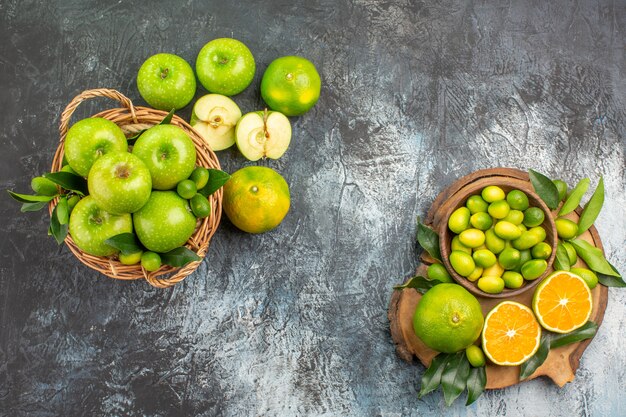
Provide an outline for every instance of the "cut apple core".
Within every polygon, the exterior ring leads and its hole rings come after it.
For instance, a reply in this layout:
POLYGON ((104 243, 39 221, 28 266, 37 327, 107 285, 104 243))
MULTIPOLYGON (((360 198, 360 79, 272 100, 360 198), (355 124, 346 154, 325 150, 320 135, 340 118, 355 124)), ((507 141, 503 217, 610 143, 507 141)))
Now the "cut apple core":
POLYGON ((264 112, 257 112, 249 113, 242 117, 236 128, 236 142, 239 149, 246 158, 253 161, 263 158, 277 159, 283 155, 289 146, 292 132, 290 123, 286 116, 278 112, 271 112, 266 109, 264 112))
POLYGON ((225 149, 231 146, 235 143, 235 127, 238 121, 241 117, 241 111, 234 101, 225 96, 217 94, 208 94, 199 99, 194 106, 192 114, 191 123, 192 127, 198 131, 208 144, 211 149, 215 151, 225 149))

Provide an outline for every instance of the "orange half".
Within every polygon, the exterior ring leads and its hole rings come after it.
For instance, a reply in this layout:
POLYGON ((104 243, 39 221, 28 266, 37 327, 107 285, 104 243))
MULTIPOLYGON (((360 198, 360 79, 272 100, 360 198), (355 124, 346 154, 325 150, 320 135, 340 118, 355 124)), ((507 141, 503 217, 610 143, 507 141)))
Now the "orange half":
POLYGON ((532 306, 538 320, 545 329, 559 333, 568 333, 582 326, 588 321, 592 311, 592 297, 590 289, 583 279, 577 275, 566 271, 557 271, 546 278, 537 288, 534 295, 532 306))
POLYGON ((503 301, 490 311, 486 317, 482 335, 482 345, 484 353, 495 364, 505 366, 515 366, 523 363, 535 354, 540 344, 541 328, 530 308, 514 301, 503 301))

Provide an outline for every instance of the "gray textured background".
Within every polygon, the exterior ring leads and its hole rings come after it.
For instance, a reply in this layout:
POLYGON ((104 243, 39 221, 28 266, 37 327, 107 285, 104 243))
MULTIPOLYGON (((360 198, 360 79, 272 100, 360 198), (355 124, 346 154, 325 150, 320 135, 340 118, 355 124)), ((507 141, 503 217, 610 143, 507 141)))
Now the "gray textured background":
MULTIPOLYGON (((476 169, 498 166, 532 168, 571 183, 590 175, 593 184, 604 174, 608 198, 597 223, 610 260, 626 273, 625 72, 626 5, 624 1, 351 1, 186 2, 1 0, 0 7, 0 187, 26 191, 31 177, 47 171, 58 140, 57 129, 61 109, 82 89, 114 87, 141 105, 134 78, 142 61, 156 52, 177 53, 192 63, 203 44, 216 37, 233 36, 245 42, 256 56, 258 69, 253 85, 235 99, 245 113, 263 107, 258 88, 262 71, 274 57, 298 53, 314 61, 323 79, 322 97, 313 111, 293 120, 294 135, 290 149, 281 160, 260 162, 281 172, 291 185, 292 209, 279 229, 259 236, 242 234, 224 219, 199 270, 172 290, 157 290, 142 282, 120 282, 100 276, 78 263, 68 250, 47 237, 45 213, 21 214, 5 194, 0 205, 0 416, 98 415, 311 415, 626 416, 625 292, 611 289, 604 324, 582 359, 575 381, 560 389, 543 379, 488 393, 468 409, 460 401, 447 410, 439 392, 418 401, 415 390, 424 368, 398 360, 389 334, 386 313, 392 285, 412 273, 417 263, 415 216, 424 215, 437 193, 454 179, 476 169)), ((249 164, 233 149, 219 154, 223 168, 230 172, 249 164)), ((80 108, 80 118, 115 104, 99 100, 80 108)))

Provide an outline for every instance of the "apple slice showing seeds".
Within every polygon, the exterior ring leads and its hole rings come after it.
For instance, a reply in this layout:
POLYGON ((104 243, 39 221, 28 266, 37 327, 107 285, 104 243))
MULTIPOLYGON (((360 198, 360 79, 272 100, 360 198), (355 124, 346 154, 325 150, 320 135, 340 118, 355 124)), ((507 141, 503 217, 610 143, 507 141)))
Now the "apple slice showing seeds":
POLYGON ((209 94, 202 97, 195 103, 192 114, 190 124, 205 140, 213 151, 217 151, 229 148, 235 143, 235 127, 242 115, 241 110, 233 100, 223 95, 217 94, 209 94))
POLYGON ((278 159, 285 153, 290 143, 292 132, 291 126, 289 120, 284 114, 274 111, 266 111, 252 112, 247 114, 242 117, 238 123, 235 130, 236 142, 240 151, 248 160, 253 161, 263 158, 278 159))

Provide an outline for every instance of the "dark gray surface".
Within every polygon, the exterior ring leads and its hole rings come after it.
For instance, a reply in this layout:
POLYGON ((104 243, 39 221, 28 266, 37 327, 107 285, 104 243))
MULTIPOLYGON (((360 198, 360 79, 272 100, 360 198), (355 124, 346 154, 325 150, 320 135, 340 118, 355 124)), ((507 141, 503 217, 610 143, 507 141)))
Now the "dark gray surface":
MULTIPOLYGON (((389 335, 386 313, 392 285, 412 273, 417 263, 415 216, 424 215, 438 191, 458 177, 480 168, 503 166, 537 170, 572 183, 585 176, 605 176, 607 200, 597 225, 610 258, 619 269, 626 272, 625 71, 626 6, 624 1, 445 2, 306 1, 228 2, 52 1, 1 1, 0 6, 0 187, 26 191, 31 177, 47 171, 58 140, 57 127, 61 110, 79 91, 97 87, 114 87, 142 105, 135 83, 136 72, 144 59, 157 52, 177 53, 193 64, 197 53, 207 40, 230 35, 249 45, 259 66, 253 85, 235 99, 244 112, 262 108, 258 85, 264 68, 278 55, 301 54, 316 63, 323 81, 322 97, 312 112, 293 120, 293 145, 281 160, 260 162, 280 171, 291 185, 292 210, 276 231, 257 236, 242 234, 224 219, 198 272, 170 290, 153 289, 144 282, 119 282, 99 275, 78 263, 68 250, 47 237, 45 213, 24 214, 5 196, 0 201, 2 239, 0 243, 0 415, 384 415, 581 415, 625 416, 626 352, 623 348, 626 293, 611 289, 603 326, 583 357, 575 381, 560 389, 543 379, 488 393, 467 409, 461 399, 448 411, 439 392, 418 400, 415 391, 424 368, 399 361, 389 335)), ((234 150, 218 153, 223 167, 230 172, 249 164, 234 150)), ((79 118, 115 105, 104 100, 80 107, 79 118)))

